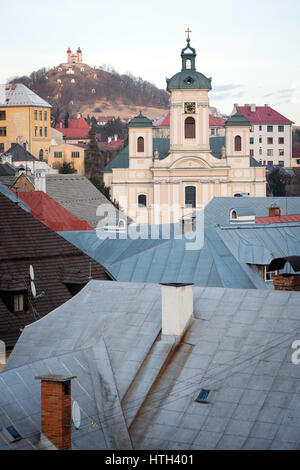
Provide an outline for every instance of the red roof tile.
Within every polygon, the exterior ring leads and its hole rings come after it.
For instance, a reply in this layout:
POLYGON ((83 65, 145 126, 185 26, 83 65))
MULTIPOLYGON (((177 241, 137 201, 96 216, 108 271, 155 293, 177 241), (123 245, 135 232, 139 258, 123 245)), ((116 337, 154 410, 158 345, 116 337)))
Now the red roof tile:
POLYGON ((295 214, 293 215, 284 215, 280 216, 264 217, 256 217, 255 221, 259 224, 260 223, 278 223, 295 222, 299 222, 300 220, 300 214, 295 214))
MULTIPOLYGON (((169 127, 170 125, 170 112, 166 112, 165 114, 161 116, 158 120, 156 120, 153 124, 154 127, 169 127)), ((224 123, 212 115, 209 115, 209 126, 224 127, 224 123)))
POLYGON ((238 113, 247 118, 251 123, 256 124, 292 124, 294 123, 270 107, 268 106, 256 106, 256 112, 251 112, 251 106, 236 106, 238 113))
POLYGON ((97 143, 99 150, 103 150, 101 151, 108 150, 114 150, 119 148, 123 145, 124 141, 123 139, 119 139, 115 141, 111 141, 110 143, 106 142, 99 142, 97 143))
POLYGON ((59 204, 47 194, 41 191, 35 191, 33 192, 19 192, 18 195, 31 209, 31 215, 40 221, 49 228, 55 231, 64 231, 87 230, 92 230, 89 224, 85 221, 79 219, 59 204))
MULTIPOLYGON (((85 129, 89 130, 89 126, 86 120, 82 117, 75 119, 69 119, 68 122, 68 129, 72 128, 73 129, 85 129)), ((64 122, 65 121, 61 119, 57 125, 56 123, 56 129, 61 129, 60 125, 62 124, 63 127, 61 128, 65 129, 64 122)))
POLYGON ((58 128, 56 129, 60 132, 67 138, 87 139, 88 138, 89 129, 71 128, 58 128))

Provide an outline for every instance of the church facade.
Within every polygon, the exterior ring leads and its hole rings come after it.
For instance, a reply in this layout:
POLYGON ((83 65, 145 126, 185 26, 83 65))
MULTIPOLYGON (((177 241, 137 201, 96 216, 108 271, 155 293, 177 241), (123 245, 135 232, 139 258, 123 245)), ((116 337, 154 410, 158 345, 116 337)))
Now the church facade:
POLYGON ((237 195, 266 196, 266 181, 265 168, 250 156, 250 121, 237 113, 231 116, 225 124, 225 136, 211 138, 209 128, 209 92, 211 88, 211 79, 196 70, 196 50, 191 47, 189 37, 186 46, 181 52, 182 70, 167 80, 167 90, 170 94, 170 138, 154 138, 152 121, 141 114, 129 122, 129 145, 104 168, 104 183, 111 187, 112 198, 117 200, 127 215, 140 224, 177 222, 196 210, 204 207, 214 196, 233 196, 237 195))

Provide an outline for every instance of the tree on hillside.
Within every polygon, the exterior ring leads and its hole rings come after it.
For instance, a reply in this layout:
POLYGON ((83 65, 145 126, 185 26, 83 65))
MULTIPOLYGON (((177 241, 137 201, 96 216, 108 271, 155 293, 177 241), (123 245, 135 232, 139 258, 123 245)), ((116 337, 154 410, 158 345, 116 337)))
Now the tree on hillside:
POLYGON ((70 174, 75 173, 75 170, 71 163, 63 162, 63 165, 60 167, 59 172, 61 174, 70 174))

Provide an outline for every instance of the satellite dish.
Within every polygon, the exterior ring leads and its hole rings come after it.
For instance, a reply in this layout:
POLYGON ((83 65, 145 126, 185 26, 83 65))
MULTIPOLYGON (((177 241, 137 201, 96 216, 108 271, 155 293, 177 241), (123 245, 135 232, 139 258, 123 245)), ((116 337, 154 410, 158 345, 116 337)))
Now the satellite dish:
POLYGON ((32 265, 30 265, 29 270, 30 277, 31 281, 34 281, 34 270, 32 265))
POLYGON ((36 289, 35 285, 33 281, 31 281, 31 290, 33 297, 36 297, 36 289))
POLYGON ((78 429, 80 428, 81 420, 81 415, 80 408, 76 400, 73 401, 72 410, 72 417, 73 423, 76 429, 78 429))

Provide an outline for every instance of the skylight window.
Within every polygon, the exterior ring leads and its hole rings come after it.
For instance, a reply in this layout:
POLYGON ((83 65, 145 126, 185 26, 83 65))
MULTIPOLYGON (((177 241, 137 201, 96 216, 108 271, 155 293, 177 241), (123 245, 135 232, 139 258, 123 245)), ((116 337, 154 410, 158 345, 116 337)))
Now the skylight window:
POLYGON ((211 394, 211 390, 206 389, 202 389, 199 394, 197 398, 196 399, 197 402, 202 403, 209 403, 209 398, 211 394))
POLYGON ((19 433, 15 428, 15 427, 11 425, 5 428, 2 428, 2 432, 9 442, 15 442, 21 439, 22 439, 22 437, 19 433))

